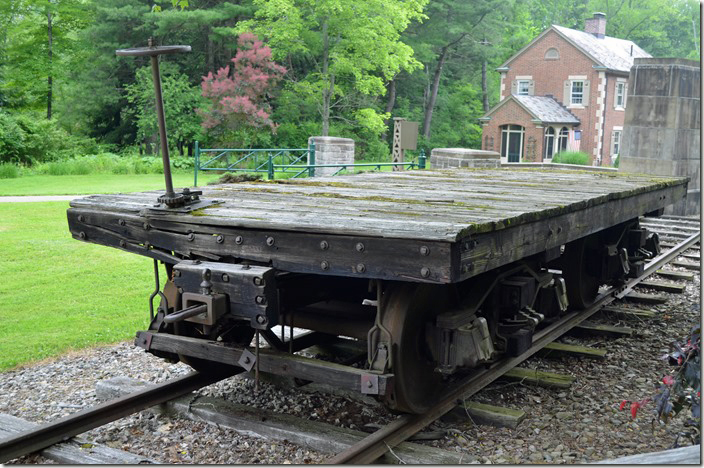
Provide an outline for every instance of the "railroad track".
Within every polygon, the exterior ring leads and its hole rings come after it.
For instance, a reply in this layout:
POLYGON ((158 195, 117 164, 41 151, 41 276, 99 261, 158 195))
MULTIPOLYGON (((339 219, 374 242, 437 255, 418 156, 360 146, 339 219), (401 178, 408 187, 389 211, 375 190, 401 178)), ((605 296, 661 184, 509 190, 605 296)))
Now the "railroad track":
MULTIPOLYGON (((409 438, 455 407, 458 401, 469 397, 488 385, 572 328, 615 300, 626 296, 636 284, 655 272, 662 266, 699 242, 700 233, 691 229, 699 220, 672 218, 679 223, 667 224, 668 236, 679 241, 648 264, 643 275, 630 281, 620 288, 613 288, 600 295, 594 305, 586 310, 569 314, 561 321, 535 334, 534 345, 529 350, 517 357, 497 363, 489 369, 476 374, 462 382, 450 392, 436 405, 424 414, 403 416, 328 460, 329 463, 368 463, 376 461, 383 454, 409 438), (672 224, 690 229, 671 230, 672 224)), ((221 378, 204 376, 193 372, 185 377, 167 382, 143 392, 138 392, 78 413, 0 442, 0 462, 4 462, 41 449, 130 414, 188 393, 215 382, 221 378)), ((657 223, 650 223, 650 228, 658 232, 657 223)))
POLYGON ((666 232, 669 239, 680 241, 648 262, 643 274, 626 282, 623 286, 610 288, 599 296, 591 307, 578 312, 573 312, 564 317, 561 321, 535 334, 532 347, 519 356, 498 362, 490 368, 472 375, 447 394, 426 413, 419 415, 404 415, 348 449, 327 460, 328 464, 361 464, 372 463, 393 447, 406 440, 453 409, 459 402, 476 393, 533 355, 568 331, 613 302, 626 296, 639 283, 683 252, 698 244, 700 240, 699 219, 676 217, 666 217, 668 223, 642 223, 656 232, 666 232), (674 223, 676 229, 670 229, 674 223))
POLYGON ((0 463, 4 463, 15 458, 35 452, 82 433, 142 410, 170 400, 216 382, 234 374, 212 375, 205 375, 193 372, 185 376, 165 382, 161 384, 75 413, 58 420, 18 434, 0 441, 0 463))

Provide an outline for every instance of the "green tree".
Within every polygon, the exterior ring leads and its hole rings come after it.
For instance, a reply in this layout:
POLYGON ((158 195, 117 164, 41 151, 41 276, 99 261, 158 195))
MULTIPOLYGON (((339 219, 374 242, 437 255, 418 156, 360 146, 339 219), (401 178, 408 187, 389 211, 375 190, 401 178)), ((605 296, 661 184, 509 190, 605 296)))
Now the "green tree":
MULTIPOLYGON (((408 106, 407 110, 402 110, 403 106, 394 106, 392 92, 387 101, 387 110, 396 109, 395 115, 422 121, 421 132, 425 144, 429 144, 435 127, 452 128, 454 119, 447 112, 447 103, 453 101, 452 95, 459 95, 458 89, 480 89, 481 93, 461 93, 466 97, 477 98, 480 108, 489 107, 491 101, 489 87, 494 85, 494 78, 490 72, 502 50, 503 28, 511 23, 510 12, 515 0, 480 0, 473 2, 458 0, 436 0, 428 4, 426 11, 428 19, 409 28, 403 37, 413 48, 417 57, 423 64, 423 73, 398 75, 393 87, 397 94, 408 106)), ((477 104, 473 101, 463 104, 474 110, 477 104)), ((456 138, 450 138, 446 144, 458 143, 456 138)), ((433 136, 432 142, 443 143, 433 136)), ((449 133, 442 130, 441 134, 449 137, 449 133)))
MULTIPOLYGON (((169 142, 176 145, 180 154, 184 155, 184 148, 202 136, 200 118, 196 113, 196 109, 204 105, 205 101, 200 95, 200 89, 192 85, 184 74, 179 73, 177 68, 174 64, 166 62, 160 66, 162 82, 162 90, 169 142)), ((126 99, 129 104, 123 111, 123 118, 133 120, 137 128, 137 136, 148 148, 153 142, 158 144, 159 140, 157 136, 158 127, 155 106, 155 97, 150 66, 146 66, 137 70, 135 83, 125 86, 126 99)))
POLYGON ((400 40, 400 35, 412 21, 423 19, 422 9, 427 0, 367 0, 363 2, 350 2, 343 0, 254 0, 254 4, 258 7, 254 19, 238 24, 238 32, 251 31, 267 39, 275 58, 285 62, 298 62, 307 73, 290 84, 302 97, 317 96, 318 109, 322 122, 322 135, 328 136, 332 118, 345 119, 337 110, 345 106, 352 107, 352 117, 358 124, 378 134, 383 130, 384 115, 368 102, 368 98, 385 94, 385 83, 402 70, 411 71, 419 67, 419 62, 413 58, 413 50, 400 40))
POLYGON ((76 34, 88 25, 91 19, 90 11, 85 0, 1 0, 0 5, 0 24, 3 30, 2 57, 2 66, 0 88, 0 94, 8 107, 28 109, 46 109, 47 119, 52 117, 52 109, 56 88, 65 85, 69 61, 76 52, 77 45, 76 34))
POLYGON ((155 13, 152 8, 154 2, 147 0, 112 0, 108 2, 92 2, 90 5, 95 21, 78 35, 80 53, 75 55, 70 67, 70 86, 64 90, 60 106, 62 123, 74 131, 91 135, 106 143, 124 147, 137 142, 137 128, 127 114, 121 112, 127 105, 125 87, 135 82, 137 69, 149 64, 149 58, 115 57, 115 50, 134 47, 146 46, 149 37, 153 37, 157 45, 186 44, 192 47, 192 53, 163 56, 160 61, 176 64, 180 73, 185 74, 192 85, 198 85, 207 71, 224 66, 236 50, 236 35, 230 27, 242 17, 251 17, 254 10, 248 0, 241 0, 242 5, 224 0, 191 0, 188 9, 172 8, 172 0, 163 0, 163 11, 155 13), (91 99, 84 99, 87 92, 91 94, 91 99))

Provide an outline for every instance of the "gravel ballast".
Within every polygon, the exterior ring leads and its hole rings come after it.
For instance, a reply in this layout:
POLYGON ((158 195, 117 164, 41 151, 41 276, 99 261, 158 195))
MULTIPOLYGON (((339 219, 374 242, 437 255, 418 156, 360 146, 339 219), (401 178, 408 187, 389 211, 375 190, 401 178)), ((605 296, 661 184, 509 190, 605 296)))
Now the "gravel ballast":
MULTIPOLYGON (((669 297, 668 304, 653 306, 621 302, 621 307, 655 311, 655 318, 612 319, 609 323, 631 327, 635 332, 633 336, 621 338, 561 338, 562 342, 608 350, 605 361, 569 357, 556 359, 532 358, 521 366, 533 369, 572 375, 577 381, 568 389, 550 389, 518 382, 496 382, 468 400, 524 410, 528 416, 514 429, 474 425, 470 418, 435 422, 428 430, 444 432, 445 436, 439 440, 416 442, 466 454, 463 463, 585 463, 672 448, 687 416, 685 411, 665 425, 653 420, 653 404, 646 405, 634 420, 628 410, 618 411, 621 400, 640 400, 654 394, 654 386, 673 370, 661 356, 669 351, 670 342, 684 339, 692 327, 700 322, 700 278, 697 272, 694 281, 687 282, 684 294, 657 293, 669 297)), ((0 386, 3 390, 0 411, 37 423, 51 421, 97 403, 94 384, 100 380, 123 376, 156 383, 189 373, 189 366, 164 362, 128 342, 71 353, 56 359, 0 374, 0 386)), ((144 411, 82 434, 82 438, 166 463, 279 464, 321 463, 329 456, 285 441, 266 440, 202 422, 179 419, 144 411)), ((200 394, 358 430, 390 421, 396 417, 377 404, 365 404, 350 397, 298 390, 261 381, 257 392, 251 378, 233 377, 200 390, 200 394)), ((51 463, 39 455, 19 458, 12 463, 51 463)), ((688 439, 680 437, 680 445, 689 445, 688 439)))

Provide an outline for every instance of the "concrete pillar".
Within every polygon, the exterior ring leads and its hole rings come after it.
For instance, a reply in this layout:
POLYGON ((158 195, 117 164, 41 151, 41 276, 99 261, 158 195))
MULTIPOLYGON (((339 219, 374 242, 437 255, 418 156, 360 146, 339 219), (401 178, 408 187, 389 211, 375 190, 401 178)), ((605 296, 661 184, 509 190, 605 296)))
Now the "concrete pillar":
POLYGON ((430 166, 431 169, 459 168, 460 167, 483 168, 496 168, 500 167, 500 155, 498 152, 482 150, 459 148, 436 148, 431 151, 430 166))
MULTIPOLYGON (((313 144, 315 145, 315 164, 354 164, 354 140, 348 138, 328 137, 317 136, 315 137, 309 137, 308 143, 309 147, 313 144)), ((339 166, 329 168, 315 168, 315 176, 323 176, 333 174, 339 170, 339 166)), ((307 164, 311 164, 310 157, 307 164)))
POLYGON ((700 211, 700 133, 701 124, 700 103, 700 62, 691 60, 667 58, 636 58, 630 72, 619 168, 620 171, 652 174, 656 175, 689 177, 687 198, 666 209, 666 213, 678 215, 698 215, 700 211))

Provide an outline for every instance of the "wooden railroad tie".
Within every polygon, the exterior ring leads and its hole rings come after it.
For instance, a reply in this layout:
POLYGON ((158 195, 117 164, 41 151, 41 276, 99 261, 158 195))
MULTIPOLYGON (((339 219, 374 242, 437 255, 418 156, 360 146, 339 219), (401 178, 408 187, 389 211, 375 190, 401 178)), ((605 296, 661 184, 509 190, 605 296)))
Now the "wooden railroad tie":
POLYGON ((657 270, 657 274, 663 277, 672 279, 688 281, 694 281, 694 273, 683 272, 671 270, 657 270))
POLYGON ((562 343, 553 342, 548 344, 538 352, 539 357, 552 358, 556 358, 565 356, 570 357, 580 357, 599 360, 604 360, 606 356, 606 350, 562 343))
MULTIPOLYGON (((123 464, 136 465, 145 463, 158 464, 159 462, 151 459, 120 450, 115 449, 102 445, 90 443, 86 440, 75 437, 66 441, 46 448, 40 451, 40 455, 61 464, 93 464, 108 465, 123 464)), ((18 433, 33 429, 39 425, 8 414, 0 414, 0 439, 8 438, 18 433)))
POLYGON ((465 421, 469 418, 474 423, 478 425, 486 425, 496 427, 504 427, 514 429, 525 419, 526 414, 523 410, 495 406, 483 403, 475 402, 466 402, 459 405, 449 413, 442 417, 443 422, 450 422, 465 421))
POLYGON ((658 465, 663 466, 676 465, 701 465, 701 456, 700 452, 701 448, 700 444, 689 446, 676 448, 658 452, 651 452, 604 460, 596 462, 594 464, 631 465, 642 465, 646 464, 652 466, 658 465))
MULTIPOLYGON (((676 246, 679 240, 680 241, 682 240, 680 239, 675 239, 667 240, 669 239, 664 239, 661 237, 660 241, 660 245, 661 247, 666 249, 670 249, 676 246)), ((691 250, 695 252, 699 252, 700 250, 700 246, 698 245, 692 245, 694 246, 690 246, 688 250, 691 250)))
POLYGON ((701 260, 700 254, 682 254, 681 256, 688 259, 695 260, 698 262, 701 260))
POLYGON ((665 296, 656 294, 648 294, 633 292, 628 293, 625 297, 629 302, 634 302, 648 304, 662 304, 666 303, 669 299, 665 296))
POLYGON ((642 281, 636 286, 663 292, 674 293, 683 293, 685 289, 685 285, 681 285, 676 283, 669 282, 647 281, 642 281))
POLYGON ((700 269, 700 263, 689 262, 683 261, 675 261, 670 263, 672 266, 684 268, 690 270, 699 271, 700 269))
MULTIPOLYGON (((154 412, 163 412, 183 418, 231 429, 237 432, 249 435, 255 434, 265 439, 282 441, 286 440, 294 444, 324 453, 338 453, 358 442, 369 434, 363 432, 335 426, 322 422, 306 420, 289 414, 283 414, 230 402, 220 398, 206 397, 194 398, 195 394, 189 394, 148 410, 154 412)), ((391 463, 398 463, 398 456, 404 463, 415 464, 458 464, 461 460, 472 461, 472 456, 468 459, 466 454, 456 453, 429 446, 404 442, 393 448, 395 456, 387 453, 382 460, 391 463)), ((146 384, 141 381, 123 377, 99 381, 96 387, 96 397, 101 398, 127 394, 146 384)))
POLYGON ((576 378, 568 375, 546 372, 530 369, 517 367, 505 373, 499 380, 503 380, 520 381, 527 384, 532 384, 544 387, 553 388, 569 388, 576 378))
POLYGON ((604 336, 616 338, 633 335, 633 329, 628 327, 621 327, 605 324, 597 324, 592 322, 584 321, 579 325, 571 329, 567 334, 579 336, 604 336))
POLYGON ((613 316, 623 319, 636 318, 653 318, 657 315, 654 312, 650 311, 630 309, 614 306, 607 306, 600 310, 599 314, 613 316))

